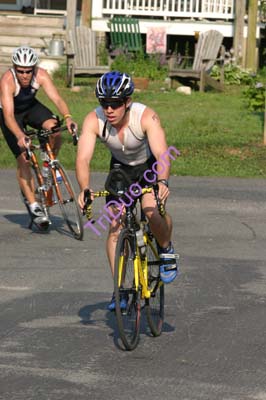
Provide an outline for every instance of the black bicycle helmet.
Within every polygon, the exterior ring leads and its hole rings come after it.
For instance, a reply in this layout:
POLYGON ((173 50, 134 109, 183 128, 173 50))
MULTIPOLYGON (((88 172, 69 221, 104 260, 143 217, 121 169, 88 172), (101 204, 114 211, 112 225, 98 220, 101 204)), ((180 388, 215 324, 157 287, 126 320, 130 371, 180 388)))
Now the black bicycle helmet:
POLYGON ((122 73, 118 71, 112 71, 108 72, 101 76, 96 85, 95 93, 97 98, 102 99, 107 98, 122 99, 131 96, 134 91, 134 84, 130 76, 126 73, 122 73))

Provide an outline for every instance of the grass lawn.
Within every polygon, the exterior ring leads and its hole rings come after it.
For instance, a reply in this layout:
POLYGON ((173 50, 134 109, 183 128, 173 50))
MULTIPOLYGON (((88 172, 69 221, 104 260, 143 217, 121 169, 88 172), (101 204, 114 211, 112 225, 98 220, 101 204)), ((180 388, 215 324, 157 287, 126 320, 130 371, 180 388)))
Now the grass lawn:
MULTIPOLYGON (((177 93, 173 90, 162 90, 166 85, 162 82, 151 83, 148 90, 135 93, 133 99, 148 105, 160 115, 162 124, 166 132, 168 144, 177 147, 181 152, 181 156, 172 163, 172 175, 211 176, 262 177, 266 176, 266 149, 263 145, 263 114, 248 112, 243 95, 243 87, 226 87, 224 94, 212 91, 204 93, 194 92, 189 96, 177 93)), ((73 92, 63 86, 62 82, 58 81, 58 85, 60 92, 69 105, 74 118, 81 128, 85 115, 97 105, 94 93, 95 79, 83 79, 80 83, 81 91, 73 92)), ((64 132, 64 140, 59 159, 67 169, 74 169, 76 148, 72 144, 70 137, 64 132)), ((109 153, 103 144, 98 143, 92 165, 93 170, 106 171, 109 164, 109 153)), ((1 157, 0 167, 15 167, 15 163, 1 135, 0 142, 1 157)), ((41 91, 38 98, 55 111, 41 91)))

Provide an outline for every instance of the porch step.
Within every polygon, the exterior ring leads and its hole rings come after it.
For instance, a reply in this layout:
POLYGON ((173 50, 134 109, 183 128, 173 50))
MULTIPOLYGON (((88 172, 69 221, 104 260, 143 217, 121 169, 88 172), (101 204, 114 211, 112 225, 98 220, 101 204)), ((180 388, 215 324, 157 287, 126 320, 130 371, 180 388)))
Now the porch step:
POLYGON ((65 23, 65 18, 62 16, 40 16, 20 14, 4 15, 0 13, 0 52, 1 56, 0 69, 0 75, 11 66, 11 55, 14 49, 22 45, 28 45, 35 49, 39 56, 41 61, 55 61, 61 63, 64 61, 65 57, 53 57, 48 54, 49 43, 54 34, 62 36, 61 37, 64 41, 66 36, 65 23))
POLYGON ((10 15, 8 14, 4 15, 0 14, 0 22, 1 26, 4 25, 8 25, 9 29, 10 27, 19 25, 22 26, 27 27, 31 26, 32 27, 42 27, 40 26, 55 28, 62 28, 63 30, 65 23, 65 19, 64 17, 60 17, 48 16, 47 15, 43 16, 27 15, 23 14, 19 15, 10 15))

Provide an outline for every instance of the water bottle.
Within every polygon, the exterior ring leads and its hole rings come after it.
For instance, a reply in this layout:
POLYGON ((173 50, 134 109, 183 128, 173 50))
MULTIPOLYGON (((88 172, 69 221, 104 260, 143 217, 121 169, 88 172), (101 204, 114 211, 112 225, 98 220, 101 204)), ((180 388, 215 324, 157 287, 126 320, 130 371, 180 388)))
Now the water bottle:
POLYGON ((42 170, 42 174, 43 178, 47 179, 49 175, 49 163, 46 161, 43 162, 42 170))
POLYGON ((42 177, 43 175, 45 189, 48 190, 51 186, 51 177, 50 172, 49 165, 48 161, 44 161, 43 163, 42 170, 42 177))
POLYGON ((57 183, 62 183, 62 177, 59 171, 57 169, 56 172, 56 177, 57 183))
POLYGON ((136 231, 136 234, 137 244, 140 250, 141 255, 143 256, 145 255, 146 247, 144 241, 143 231, 141 227, 136 231))

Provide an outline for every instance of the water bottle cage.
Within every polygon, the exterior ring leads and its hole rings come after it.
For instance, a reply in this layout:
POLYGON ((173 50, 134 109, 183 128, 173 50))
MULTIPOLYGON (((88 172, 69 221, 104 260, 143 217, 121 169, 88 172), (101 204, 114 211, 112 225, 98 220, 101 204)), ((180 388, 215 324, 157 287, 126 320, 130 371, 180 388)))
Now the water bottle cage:
POLYGON ((139 246, 140 256, 142 260, 144 260, 146 255, 146 245, 144 244, 143 246, 139 246))
POLYGON ((136 239, 140 254, 141 259, 143 259, 145 257, 146 251, 146 245, 144 241, 144 236, 143 231, 141 227, 140 226, 138 230, 136 230, 136 239))

